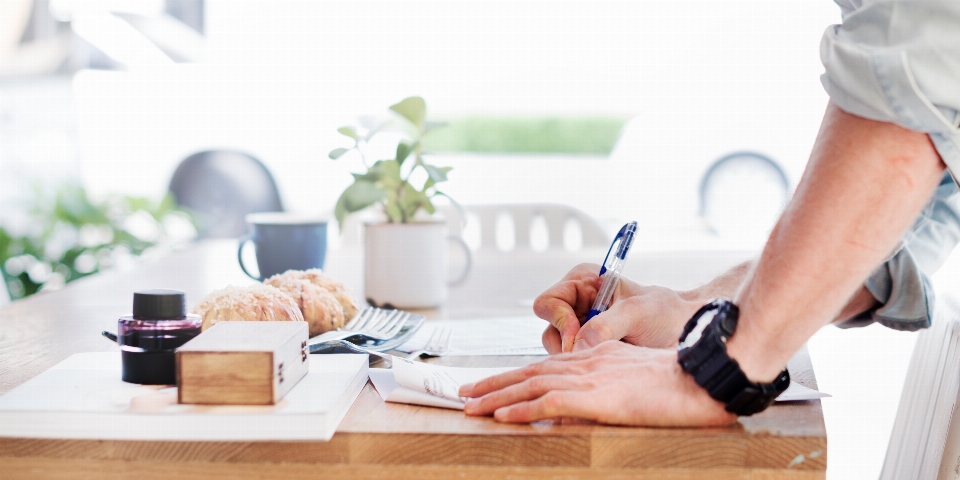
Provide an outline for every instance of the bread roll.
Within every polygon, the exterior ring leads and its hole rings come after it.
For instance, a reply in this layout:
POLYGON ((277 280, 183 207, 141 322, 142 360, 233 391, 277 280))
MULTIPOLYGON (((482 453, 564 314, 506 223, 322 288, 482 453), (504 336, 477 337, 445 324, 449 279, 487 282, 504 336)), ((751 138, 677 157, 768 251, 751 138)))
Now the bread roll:
POLYGON ((352 292, 342 283, 332 278, 325 274, 319 269, 310 269, 302 271, 294 270, 289 270, 281 274, 276 275, 266 280, 265 284, 277 286, 276 284, 294 279, 302 281, 306 281, 314 285, 322 288, 331 293, 341 305, 343 314, 345 321, 353 319, 358 313, 358 304, 352 292))
POLYGON ((308 322, 311 337, 343 326, 345 322, 343 308, 334 295, 326 290, 305 280, 299 279, 285 274, 275 276, 265 280, 269 285, 277 288, 294 299, 302 313, 304 318, 308 322))
POLYGON ((277 288, 268 285, 257 284, 247 287, 238 287, 230 286, 210 293, 198 304, 194 307, 193 312, 203 318, 202 331, 207 329, 220 321, 304 321, 303 316, 295 300, 277 288))

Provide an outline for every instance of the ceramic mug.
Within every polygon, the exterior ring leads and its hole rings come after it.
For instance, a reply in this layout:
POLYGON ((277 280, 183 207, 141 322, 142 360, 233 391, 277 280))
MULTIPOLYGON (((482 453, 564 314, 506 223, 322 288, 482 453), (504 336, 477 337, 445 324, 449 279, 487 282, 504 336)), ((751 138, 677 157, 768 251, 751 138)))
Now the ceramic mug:
POLYGON ((445 302, 448 296, 448 287, 463 281, 471 270, 472 258, 470 250, 461 237, 449 234, 446 223, 441 222, 415 222, 403 224, 389 223, 365 224, 365 293, 368 303, 378 306, 388 306, 398 308, 430 308, 438 306, 445 302), (466 262, 463 272, 452 280, 448 278, 449 252, 448 246, 451 242, 461 247, 466 257, 466 262))
POLYGON ((302 270, 313 268, 322 268, 324 264, 327 244, 327 221, 315 216, 281 212, 248 214, 245 218, 251 229, 250 233, 241 239, 238 248, 238 261, 242 270, 253 279, 261 281, 271 276, 291 269, 302 270), (259 278, 250 273, 244 264, 241 253, 247 242, 254 242, 259 278))

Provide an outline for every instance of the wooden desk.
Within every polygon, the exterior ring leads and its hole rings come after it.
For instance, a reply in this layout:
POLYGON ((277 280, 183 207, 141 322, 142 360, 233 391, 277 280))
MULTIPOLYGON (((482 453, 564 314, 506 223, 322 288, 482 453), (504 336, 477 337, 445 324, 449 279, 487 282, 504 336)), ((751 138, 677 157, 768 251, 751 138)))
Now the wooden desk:
MULTIPOLYGON (((100 478, 110 476, 140 480, 156 478, 407 478, 421 480, 459 478, 511 478, 774 479, 823 479, 826 465, 826 434, 819 400, 776 405, 762 413, 726 428, 690 429, 622 428, 559 420, 523 425, 498 424, 490 418, 466 417, 458 411, 384 403, 368 383, 330 442, 147 442, 0 438, 0 478, 100 478)), ((116 327, 116 318, 129 310, 134 290, 163 287, 185 290, 192 304, 212 289, 247 282, 235 264, 234 242, 205 242, 161 260, 143 264, 130 271, 109 273, 80 280, 62 291, 40 295, 0 308, 0 393, 4 393, 74 353, 115 349, 98 332, 116 327)), ((581 259, 565 257, 564 262, 543 256, 541 269, 524 269, 525 284, 503 288, 511 264, 481 260, 468 283, 452 292, 447 307, 428 313, 430 317, 459 318, 530 313, 527 301, 581 259)), ((463 366, 523 365, 539 357, 444 357, 439 363, 463 366)), ((328 271, 354 285, 359 285, 358 258, 332 252, 328 260, 328 271)), ((801 352, 789 363, 794 380, 810 387, 817 387, 806 350, 801 352)))

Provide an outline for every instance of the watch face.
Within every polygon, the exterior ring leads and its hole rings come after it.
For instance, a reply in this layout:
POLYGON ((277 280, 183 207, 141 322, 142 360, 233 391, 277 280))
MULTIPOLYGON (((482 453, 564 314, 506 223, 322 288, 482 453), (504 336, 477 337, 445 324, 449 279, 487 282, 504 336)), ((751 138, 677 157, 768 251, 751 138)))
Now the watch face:
POLYGON ((705 312, 696 319, 696 324, 692 330, 686 335, 678 345, 678 349, 684 349, 694 345, 699 341, 705 328, 709 325, 719 310, 715 308, 705 312))

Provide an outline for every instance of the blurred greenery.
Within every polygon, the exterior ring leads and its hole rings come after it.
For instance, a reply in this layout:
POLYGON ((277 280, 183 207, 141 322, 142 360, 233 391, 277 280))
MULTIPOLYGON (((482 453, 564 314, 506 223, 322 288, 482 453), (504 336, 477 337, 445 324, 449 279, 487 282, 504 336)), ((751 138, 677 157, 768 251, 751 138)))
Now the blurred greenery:
POLYGON ((552 153, 609 155, 619 137, 620 133, 629 118, 608 116, 578 117, 514 117, 468 116, 448 120, 448 126, 424 140, 424 150, 431 152, 525 153, 552 153))
POLYGON ((20 210, 8 209, 0 224, 0 270, 12 299, 22 298, 44 290, 58 289, 67 283, 103 270, 124 266, 138 256, 155 253, 174 244, 191 239, 196 235, 195 221, 191 215, 178 207, 170 194, 158 203, 141 197, 116 196, 101 202, 92 201, 81 186, 64 185, 54 189, 34 186, 32 198, 20 210))

